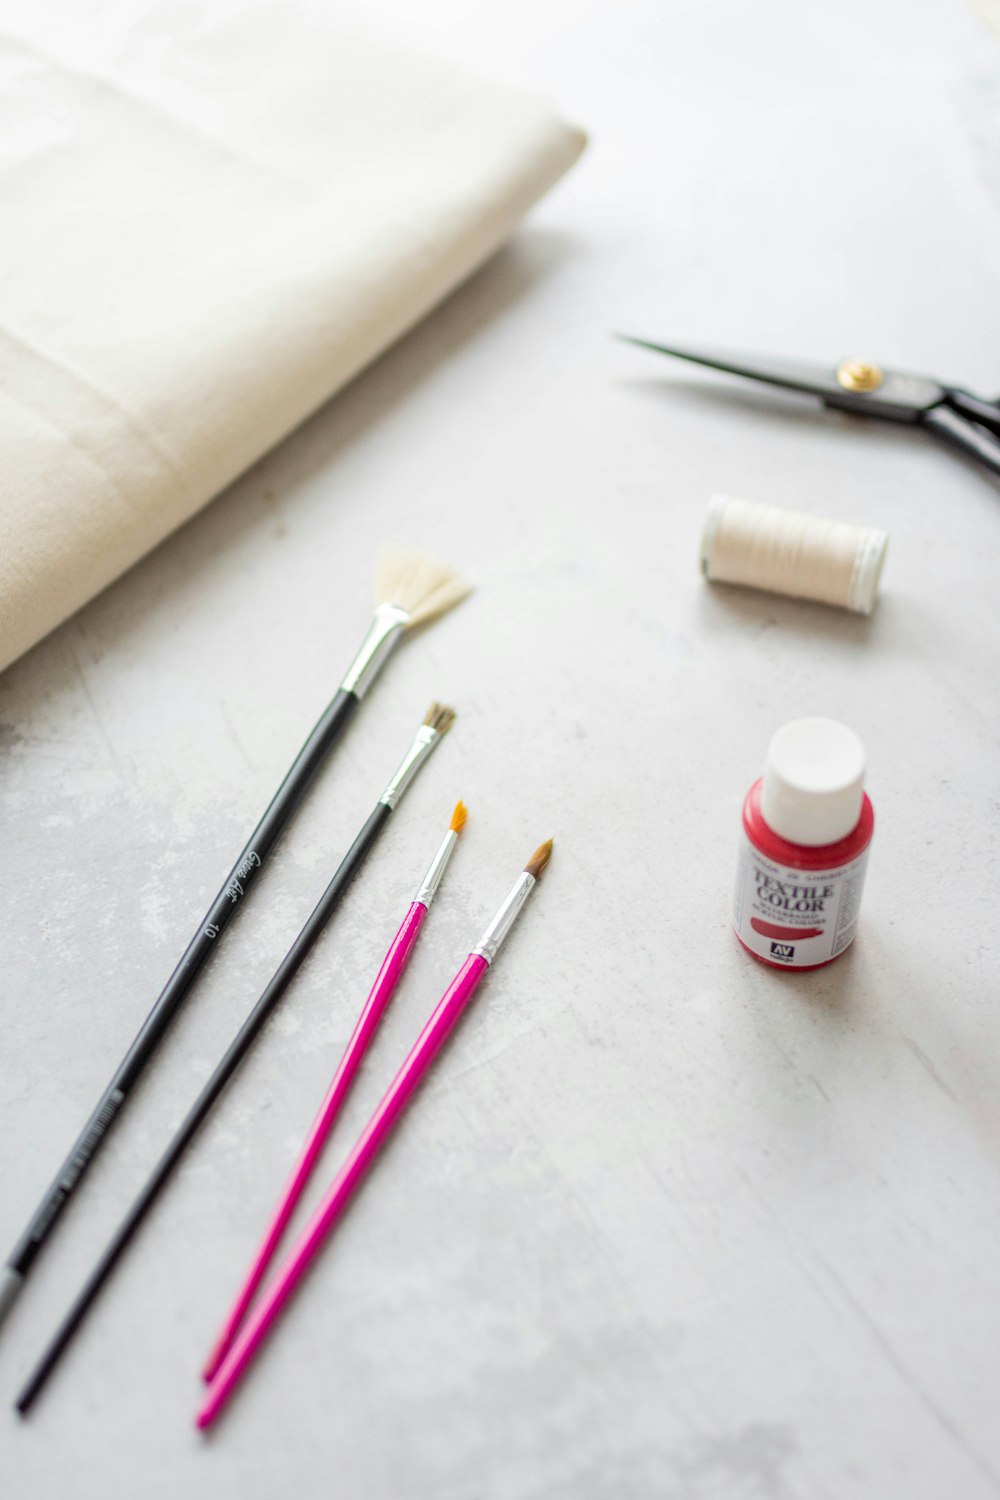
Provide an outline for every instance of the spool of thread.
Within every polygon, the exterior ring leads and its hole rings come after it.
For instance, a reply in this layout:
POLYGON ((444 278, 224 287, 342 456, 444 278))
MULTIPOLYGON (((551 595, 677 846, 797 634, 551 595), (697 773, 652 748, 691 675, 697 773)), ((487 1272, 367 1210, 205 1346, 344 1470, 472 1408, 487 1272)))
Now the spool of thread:
POLYGON ((701 567, 708 580, 747 586, 799 598, 816 600, 868 616, 873 610, 888 542, 887 534, 877 528, 854 525, 772 506, 715 496, 710 504, 701 540, 701 567))

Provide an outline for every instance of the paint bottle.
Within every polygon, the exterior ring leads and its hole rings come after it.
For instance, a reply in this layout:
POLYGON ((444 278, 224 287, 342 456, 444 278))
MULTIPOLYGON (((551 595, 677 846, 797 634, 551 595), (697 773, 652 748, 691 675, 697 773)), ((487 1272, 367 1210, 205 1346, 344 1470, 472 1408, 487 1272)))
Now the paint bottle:
POLYGON ((761 962, 779 968, 806 970, 826 966, 848 947, 855 935, 867 860, 874 827, 874 811, 863 786, 866 752, 856 732, 833 720, 819 717, 795 720, 778 730, 768 746, 763 776, 750 788, 743 805, 743 831, 733 908, 733 926, 742 945, 761 962))

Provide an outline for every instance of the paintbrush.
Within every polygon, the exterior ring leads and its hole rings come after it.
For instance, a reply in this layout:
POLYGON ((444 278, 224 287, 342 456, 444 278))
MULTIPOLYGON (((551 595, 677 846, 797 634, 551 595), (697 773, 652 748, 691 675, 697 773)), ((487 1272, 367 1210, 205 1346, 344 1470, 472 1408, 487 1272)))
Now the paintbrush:
POLYGON ((404 632, 445 612, 466 595, 469 589, 445 565, 412 553, 397 551, 383 553, 376 578, 376 607, 371 627, 338 691, 309 736, 218 893, 17 1244, 0 1274, 0 1323, 17 1298, 41 1248, 48 1239, 135 1083, 148 1065, 159 1042, 234 914, 249 894, 265 861, 333 748, 357 711, 359 704, 404 632))
POLYGON ((172 1174, 197 1131, 337 908, 407 787, 454 721, 453 710, 434 704, 418 730, 404 758, 295 941, 199 1095, 72 1306, 18 1398, 15 1406, 24 1415, 30 1409, 104 1284, 172 1174))
POLYGON ((297 1161, 248 1272, 203 1371, 203 1379, 210 1381, 227 1353, 279 1243, 293 1211, 306 1186, 367 1049, 404 972, 429 909, 466 820, 465 805, 458 802, 449 827, 390 946, 317 1115, 307 1135, 297 1161))
POLYGON ((291 1251, 238 1334, 210 1386, 207 1397, 195 1420, 201 1429, 212 1424, 249 1367, 262 1342, 337 1222, 418 1084, 426 1074, 506 938, 550 856, 552 848, 551 839, 537 850, 445 993, 356 1144, 291 1251))

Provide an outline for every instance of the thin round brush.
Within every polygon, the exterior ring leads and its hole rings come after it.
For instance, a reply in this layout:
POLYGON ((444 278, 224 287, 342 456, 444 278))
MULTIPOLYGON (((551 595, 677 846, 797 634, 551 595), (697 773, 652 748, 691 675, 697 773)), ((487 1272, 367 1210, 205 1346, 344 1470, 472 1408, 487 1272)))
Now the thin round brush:
POLYGON ((262 1342, 346 1208, 400 1114, 456 1024, 513 925, 550 856, 552 848, 551 839, 535 852, 508 896, 441 999, 368 1124, 304 1230, 240 1331, 214 1378, 195 1422, 203 1430, 212 1424, 251 1364, 262 1342))
POLYGON ((188 945, 181 958, 0 1273, 0 1323, 19 1294, 41 1248, 46 1243, 130 1091, 151 1060, 159 1042, 233 915, 249 894, 265 861, 334 747, 356 713, 362 699, 404 632, 444 613, 469 592, 450 569, 422 556, 398 551, 382 554, 376 580, 376 607, 372 624, 339 690, 309 736, 188 945))
POLYGON ((301 1152, 243 1283, 203 1371, 203 1380, 210 1381, 227 1353, 279 1243, 295 1207, 303 1193, 365 1053, 401 979, 467 816, 464 804, 460 800, 454 811, 450 826, 387 953, 317 1115, 305 1139, 301 1152))
POLYGON ((337 908, 409 784, 449 729, 455 717, 453 710, 434 704, 415 735, 407 753, 295 941, 199 1095, 81 1291, 15 1404, 23 1416, 31 1408, 104 1284, 182 1158, 184 1152, 337 908))

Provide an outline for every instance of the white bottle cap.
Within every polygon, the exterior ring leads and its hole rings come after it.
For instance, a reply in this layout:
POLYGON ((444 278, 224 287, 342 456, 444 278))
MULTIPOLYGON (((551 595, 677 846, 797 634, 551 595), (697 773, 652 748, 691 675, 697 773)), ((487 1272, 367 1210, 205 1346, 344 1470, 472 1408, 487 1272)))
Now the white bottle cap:
POLYGON ((861 817, 865 763, 864 745, 855 731, 831 719, 817 717, 794 720, 777 731, 769 744, 765 762, 760 811, 766 824, 781 838, 804 846, 821 846, 839 841, 852 832, 861 817))

